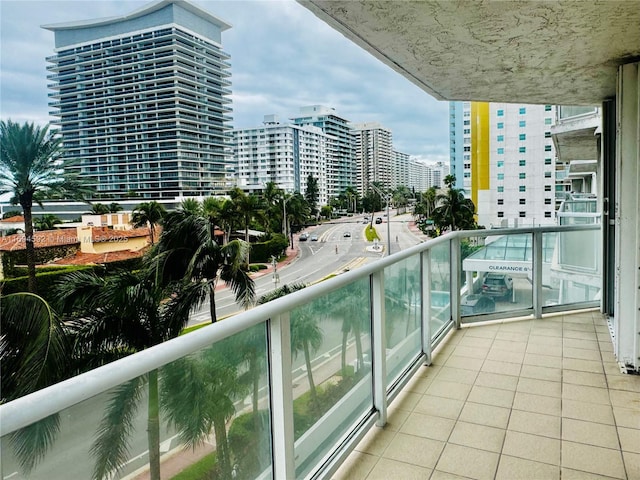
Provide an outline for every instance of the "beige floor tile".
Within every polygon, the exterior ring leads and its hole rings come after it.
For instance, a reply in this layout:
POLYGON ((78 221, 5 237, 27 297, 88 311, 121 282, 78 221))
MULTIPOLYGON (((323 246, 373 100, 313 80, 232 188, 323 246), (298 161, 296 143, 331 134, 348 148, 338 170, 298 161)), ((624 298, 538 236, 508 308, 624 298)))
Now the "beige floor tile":
POLYGON ((467 397, 471 389, 471 385, 441 380, 437 377, 428 388, 425 394, 460 400, 465 400, 467 397))
POLYGON ((609 397, 609 393, 608 389, 564 383, 562 390, 562 399, 575 400, 608 405, 611 403, 609 397))
POLYGON ((593 341, 597 341, 597 337, 595 331, 582 331, 574 329, 569 329, 565 328, 563 331, 563 338, 571 338, 585 340, 593 341))
POLYGON ((573 370, 563 370, 562 382, 578 385, 582 385, 603 388, 607 388, 607 382, 604 374, 577 371, 573 370))
POLYGON ((530 354, 545 355, 551 356, 562 357, 563 355, 563 346, 555 346, 546 344, 536 343, 529 343, 526 349, 526 353, 530 354))
POLYGON ((448 441, 449 444, 455 444, 483 450, 492 451, 496 453, 500 453, 506 431, 502 429, 458 421, 455 426, 448 441))
POLYGON ((513 410, 520 410, 549 415, 560 416, 561 414, 561 403, 560 398, 537 395, 521 392, 516 392, 513 405, 513 410))
POLYGON ((588 372, 595 373, 603 373, 603 367, 601 362, 597 361, 579 359, 571 358, 562 358, 562 368, 566 370, 572 370, 588 372))
POLYGON ((522 364, 524 357, 524 352, 516 352, 494 348, 492 347, 487 356, 487 360, 490 360, 500 362, 507 362, 517 364, 522 364))
POLYGON ((404 480, 424 480, 429 478, 432 472, 432 470, 409 464, 384 458, 381 458, 371 471, 366 480, 388 480, 394 478, 401 478, 404 480))
MULTIPOLYGON (((466 369, 454 368, 447 366, 443 366, 440 370, 436 377, 437 380, 454 382, 459 383, 473 385, 477 376, 477 372, 466 369)), ((479 364, 482 362, 478 362, 479 364)))
POLYGON ((573 400, 563 399, 562 406, 562 418, 570 418, 587 421, 601 423, 609 425, 614 425, 614 419, 611 406, 573 400))
POLYGON ((615 417, 616 425, 619 427, 624 427, 629 428, 640 429, 640 410, 636 410, 618 407, 614 407, 613 412, 615 417))
MULTIPOLYGON (((523 353, 526 349, 527 345, 527 341, 503 340, 499 339, 495 339, 491 348, 494 349, 504 350, 514 352, 523 353)), ((526 335, 524 334, 519 334, 512 332, 503 332, 503 334, 511 335, 515 334, 520 335, 526 335)))
POLYGON ((506 428, 511 412, 509 408, 496 407, 496 406, 474 403, 467 401, 464 406, 460 414, 459 419, 461 421, 500 428, 506 428))
POLYGON ((527 342, 529 338, 529 333, 524 333, 499 331, 496 335, 495 339, 498 340, 506 341, 523 342, 527 342))
POLYGON ((504 332, 515 332, 526 333, 530 332, 533 324, 532 320, 519 320, 511 321, 505 320, 499 327, 499 331, 504 332))
POLYGON ((589 322, 585 323, 565 322, 563 325, 563 329, 566 333, 567 330, 577 331, 590 332, 595 332, 595 328, 593 324, 589 322))
POLYGON ((434 377, 429 376, 427 377, 418 375, 414 375, 412 379, 408 382, 404 389, 404 390, 416 393, 423 394, 429 386, 433 381, 434 377))
POLYGON ((378 456, 382 455, 383 452, 388 446, 397 433, 396 431, 386 429, 384 428, 374 427, 368 431, 356 447, 356 450, 360 452, 378 456))
POLYGON ((540 336, 554 338, 562 338, 563 332, 561 327, 537 327, 532 331, 536 336, 540 336))
POLYGON ((520 377, 531 378, 540 380, 544 380, 556 382, 561 382, 563 375, 561 368, 554 368, 531 365, 526 364, 522 366, 520 377))
POLYGON ((560 478, 560 468, 557 466, 505 455, 501 455, 495 480, 554 480, 560 478))
POLYGON ((509 419, 508 430, 559 439, 561 432, 561 417, 517 410, 513 410, 509 419))
POLYGON ((598 423, 579 420, 568 418, 562 418, 562 439, 567 441, 614 449, 619 449, 618 435, 615 426, 598 423))
POLYGON ((412 411, 417 403, 421 398, 422 394, 417 393, 410 391, 405 388, 404 390, 400 392, 391 405, 390 409, 391 408, 399 410, 412 411))
POLYGON ((507 430, 502 454, 554 465, 560 465, 560 440, 556 439, 507 430))
POLYGON ((400 429, 401 433, 412 435, 443 441, 447 441, 455 424, 455 420, 430 415, 426 415, 414 412, 410 414, 400 429))
POLYGON ((614 350, 613 345, 610 340, 611 339, 601 339, 599 335, 598 340, 599 349, 604 358, 605 355, 612 357, 610 358, 614 358, 613 356, 614 350))
POLYGON ((552 368, 561 369, 563 365, 563 359, 560 357, 544 355, 526 353, 524 359, 523 364, 528 365, 546 367, 552 368))
POLYGON ((365 480, 380 458, 373 455, 354 451, 334 474, 331 478, 334 480, 365 480))
POLYGON ((489 351, 490 347, 474 347, 470 346, 458 345, 455 349, 452 355, 457 356, 473 358, 478 359, 484 359, 489 351))
POLYGON ((568 468, 612 477, 622 479, 626 478, 621 452, 617 450, 610 449, 577 443, 566 441, 562 441, 562 466, 568 468))
POLYGON ((517 389, 517 391, 521 392, 554 397, 560 397, 562 392, 562 384, 558 382, 520 377, 517 389))
POLYGON ((619 375, 610 375, 607 377, 608 383, 608 387, 613 390, 619 390, 633 392, 640 394, 640 375, 631 375, 621 374, 619 375))
POLYGON ((571 469, 561 467, 561 476, 562 480, 610 480, 615 477, 605 476, 599 475, 571 469))
POLYGON ((485 360, 481 368, 481 371, 487 372, 507 375, 518 376, 520 371, 521 365, 516 363, 511 363, 499 361, 489 360, 485 360))
POLYGON ((443 442, 416 436, 398 433, 384 452, 382 456, 386 458, 415 465, 426 468, 433 468, 438 460, 445 445, 443 442))
POLYGON ((563 343, 563 339, 560 337, 552 337, 540 335, 537 335, 535 329, 534 332, 528 339, 528 344, 547 345, 557 347, 562 347, 563 343))
POLYGON ((434 470, 430 480, 467 480, 468 478, 469 477, 464 477, 436 470, 434 470))
POLYGON ((640 396, 638 393, 626 391, 616 390, 610 389, 609 392, 610 399, 613 406, 618 407, 627 408, 635 410, 640 410, 640 396))
POLYGON ((475 348, 484 348, 489 349, 493 342, 493 336, 489 338, 470 336, 464 336, 460 341, 457 346, 463 346, 475 348))
POLYGON ((513 403, 514 395, 513 391, 480 386, 474 385, 466 401, 477 403, 502 407, 511 408, 513 403))
POLYGON ((472 327, 465 329, 465 337, 472 337, 483 338, 494 339, 498 331, 498 327, 488 328, 477 328, 472 327))
POLYGON ((563 347, 573 348, 586 349, 599 351, 599 345, 597 341, 582 340, 578 339, 569 338, 565 338, 563 341, 563 347))
POLYGON ((640 479, 640 454, 637 454, 629 452, 623 452, 623 457, 628 477, 628 479, 640 479))
POLYGON ((410 414, 410 411, 401 409, 397 406, 395 401, 390 407, 388 411, 387 422, 384 428, 388 430, 398 431, 404 423, 410 414))
POLYGON ((497 453, 490 452, 453 444, 447 444, 436 466, 436 470, 478 480, 492 480, 495 475, 499 457, 497 453))
POLYGON ((575 358, 579 359, 597 361, 601 361, 600 350, 591 350, 579 348, 564 347, 562 351, 562 355, 567 358, 575 358))
MULTIPOLYGON (((640 454, 640 429, 635 429, 630 428, 618 427, 618 434, 620 439, 620 443, 623 451, 640 454)), ((640 428, 640 424, 637 426, 640 428)))
POLYGON ((514 376, 506 375, 480 371, 478 374, 474 385, 501 389, 515 391, 518 381, 518 377, 514 376))
POLYGON ((441 397, 429 395, 424 395, 414 409, 415 412, 430 415, 453 419, 457 419, 462 409, 464 402, 457 400, 441 397))
POLYGON ((449 368, 469 370, 476 372, 480 370, 484 357, 482 359, 460 356, 454 353, 444 362, 443 366, 449 368))

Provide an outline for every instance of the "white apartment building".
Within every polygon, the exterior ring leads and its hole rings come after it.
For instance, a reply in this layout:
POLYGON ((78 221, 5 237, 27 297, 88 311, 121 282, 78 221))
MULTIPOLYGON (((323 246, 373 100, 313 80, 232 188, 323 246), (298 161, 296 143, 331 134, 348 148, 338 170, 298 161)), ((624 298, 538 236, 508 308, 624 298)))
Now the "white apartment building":
POLYGON ((65 158, 71 161, 71 169, 98 191, 100 198, 122 199, 133 196, 145 199, 172 199, 179 196, 199 196, 219 193, 227 189, 225 170, 229 160, 230 102, 229 55, 222 50, 221 35, 230 25, 194 4, 186 1, 160 0, 124 16, 43 26, 55 33, 55 55, 48 58, 52 93, 50 105, 62 138, 65 158))
POLYGON ((320 128, 327 135, 326 160, 326 184, 328 198, 335 197, 344 192, 347 187, 355 186, 356 176, 355 162, 350 125, 348 120, 338 114, 334 108, 318 105, 300 107, 299 115, 290 119, 294 125, 308 125, 320 128))
POLYGON ((400 186, 405 186, 410 188, 410 177, 409 172, 410 156, 411 155, 394 150, 393 153, 393 164, 392 187, 393 188, 400 186))
POLYGON ((387 189, 395 188, 395 181, 393 177, 393 161, 394 157, 393 150, 392 133, 390 129, 383 127, 379 122, 352 123, 352 133, 356 163, 356 185, 360 195, 364 195, 369 190, 371 183, 377 182, 387 189))
POLYGON ((307 179, 310 174, 318 181, 319 193, 319 205, 324 205, 328 203, 327 188, 327 153, 328 137, 320 128, 309 125, 303 126, 280 123, 276 115, 265 115, 262 127, 233 130, 234 157, 236 161, 236 173, 238 188, 250 191, 263 190, 267 182, 274 182, 280 188, 289 193, 297 192, 304 193, 307 187, 307 179))

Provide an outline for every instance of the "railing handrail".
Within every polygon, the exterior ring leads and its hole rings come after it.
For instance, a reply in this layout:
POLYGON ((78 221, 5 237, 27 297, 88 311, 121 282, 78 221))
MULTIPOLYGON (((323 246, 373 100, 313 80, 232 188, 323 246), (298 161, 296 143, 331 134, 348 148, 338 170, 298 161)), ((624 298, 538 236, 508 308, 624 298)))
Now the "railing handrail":
POLYGON ((0 436, 4 436, 121 384, 220 341, 224 339, 291 310, 358 280, 362 279, 391 265, 429 249, 457 238, 482 237, 511 234, 526 234, 568 231, 597 230, 601 228, 600 224, 528 227, 455 231, 419 244, 407 249, 319 283, 233 316, 233 320, 221 321, 198 330, 198 334, 188 334, 168 341, 50 386, 0 406, 0 436))

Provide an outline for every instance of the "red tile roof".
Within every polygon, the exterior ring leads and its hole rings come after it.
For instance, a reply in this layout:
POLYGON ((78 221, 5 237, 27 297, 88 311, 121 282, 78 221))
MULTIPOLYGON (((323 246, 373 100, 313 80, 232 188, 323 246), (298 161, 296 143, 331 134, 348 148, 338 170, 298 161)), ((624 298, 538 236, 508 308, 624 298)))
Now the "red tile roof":
POLYGON ((116 230, 104 227, 92 227, 92 241, 96 243, 114 241, 120 241, 130 238, 148 237, 150 233, 148 227, 145 227, 127 230, 116 230))
MULTIPOLYGON (((80 243, 77 237, 77 232, 75 228, 70 229, 65 229, 34 232, 34 244, 35 248, 43 248, 59 246, 74 245, 80 243)), ((0 251, 18 251, 26 249, 25 234, 15 234, 0 238, 0 251)))
POLYGON ((134 251, 129 250, 123 251, 108 252, 95 254, 91 253, 87 253, 77 252, 75 256, 69 257, 52 262, 52 264, 59 265, 82 265, 103 264, 128 259, 141 257, 147 249, 145 249, 134 251))
POLYGON ((24 223, 24 218, 22 215, 18 215, 16 216, 8 217, 8 218, 0 220, 0 222, 5 223, 24 223))

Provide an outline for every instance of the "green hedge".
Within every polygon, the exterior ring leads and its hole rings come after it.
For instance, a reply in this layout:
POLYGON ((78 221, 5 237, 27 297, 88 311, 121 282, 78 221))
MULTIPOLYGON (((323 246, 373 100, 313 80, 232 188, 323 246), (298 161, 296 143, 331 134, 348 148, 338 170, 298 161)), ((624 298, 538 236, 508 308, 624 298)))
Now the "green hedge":
POLYGON ((251 245, 250 261, 254 263, 260 263, 262 262, 267 263, 271 262, 271 256, 279 257, 288 245, 288 241, 284 235, 280 234, 273 234, 271 239, 265 242, 253 243, 251 245))
MULTIPOLYGON (((52 302, 56 299, 53 295, 53 287, 63 276, 75 271, 96 271, 96 273, 101 274, 101 266, 67 266, 69 267, 56 269, 55 271, 37 272, 36 277, 36 287, 39 295, 44 298, 47 302, 52 302)), ((28 291, 28 276, 20 276, 22 277, 11 278, 0 281, 0 285, 2 288, 2 294, 7 295, 13 293, 24 292, 28 291)))

